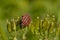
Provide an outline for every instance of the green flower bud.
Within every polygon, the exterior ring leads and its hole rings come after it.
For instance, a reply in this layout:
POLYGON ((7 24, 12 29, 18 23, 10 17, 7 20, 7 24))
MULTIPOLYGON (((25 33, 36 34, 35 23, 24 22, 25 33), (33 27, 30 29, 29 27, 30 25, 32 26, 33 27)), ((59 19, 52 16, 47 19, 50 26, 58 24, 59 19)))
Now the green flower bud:
POLYGON ((7 29, 9 33, 12 32, 11 24, 10 21, 9 23, 7 19, 7 29))
POLYGON ((13 40, 17 40, 17 38, 15 36, 13 40))
POLYGON ((49 18, 50 20, 49 15, 46 15, 46 16, 43 21, 43 29, 44 31, 48 29, 50 24, 50 22, 49 18))
POLYGON ((56 31, 56 36, 59 36, 60 34, 60 24, 58 24, 56 31))
POLYGON ((29 26, 29 28, 34 35, 35 28, 33 23, 32 20, 29 26))
POLYGON ((54 29, 56 25, 56 22, 54 14, 50 22, 50 31, 48 32, 53 33, 54 29))
POLYGON ((38 15, 36 22, 36 29, 39 30, 40 23, 40 19, 38 15))
POLYGON ((13 18, 11 21, 11 26, 13 31, 16 31, 16 24, 13 18))

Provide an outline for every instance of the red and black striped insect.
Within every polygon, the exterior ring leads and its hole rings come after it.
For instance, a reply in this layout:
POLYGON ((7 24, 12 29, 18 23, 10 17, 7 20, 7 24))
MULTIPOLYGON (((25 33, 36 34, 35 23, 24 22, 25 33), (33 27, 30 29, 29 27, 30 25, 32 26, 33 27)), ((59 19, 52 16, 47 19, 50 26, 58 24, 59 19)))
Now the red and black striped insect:
POLYGON ((23 28, 29 25, 31 21, 31 17, 27 14, 26 14, 22 16, 17 23, 17 25, 20 25, 20 28, 23 28))

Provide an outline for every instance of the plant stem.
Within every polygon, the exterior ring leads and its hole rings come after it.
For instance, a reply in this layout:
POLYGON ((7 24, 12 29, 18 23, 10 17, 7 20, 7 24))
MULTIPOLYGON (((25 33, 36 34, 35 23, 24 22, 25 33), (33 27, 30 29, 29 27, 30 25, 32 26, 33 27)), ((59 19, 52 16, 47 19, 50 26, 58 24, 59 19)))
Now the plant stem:
POLYGON ((1 25, 0 28, 0 32, 2 39, 3 40, 8 40, 8 37, 7 37, 5 32, 3 28, 2 27, 1 25))

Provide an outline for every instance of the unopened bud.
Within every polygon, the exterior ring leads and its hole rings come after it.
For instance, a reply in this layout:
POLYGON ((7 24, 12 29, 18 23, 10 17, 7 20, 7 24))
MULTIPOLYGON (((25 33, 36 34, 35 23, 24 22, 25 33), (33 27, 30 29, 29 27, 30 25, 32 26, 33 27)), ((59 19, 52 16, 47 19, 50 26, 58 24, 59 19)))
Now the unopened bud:
POLYGON ((39 16, 37 16, 37 19, 39 19, 39 16))
POLYGON ((55 15, 53 15, 52 20, 55 21, 55 15))
POLYGON ((17 30, 16 29, 16 24, 13 18, 11 21, 11 26, 13 31, 17 30))
POLYGON ((12 32, 11 24, 10 21, 9 23, 7 19, 7 28, 8 32, 12 32))
POLYGON ((17 38, 15 36, 13 40, 17 40, 17 38))
POLYGON ((23 36, 23 40, 26 40, 26 38, 24 34, 23 36))

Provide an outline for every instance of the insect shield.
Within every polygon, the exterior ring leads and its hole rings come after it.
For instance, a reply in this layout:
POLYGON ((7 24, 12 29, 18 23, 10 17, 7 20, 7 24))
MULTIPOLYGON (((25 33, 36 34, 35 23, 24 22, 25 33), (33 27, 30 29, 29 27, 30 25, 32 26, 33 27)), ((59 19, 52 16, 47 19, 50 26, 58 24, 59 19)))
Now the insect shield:
POLYGON ((24 28, 30 24, 31 20, 31 19, 30 15, 26 14, 22 16, 19 20, 18 22, 17 20, 17 25, 19 25, 21 29, 24 28))

